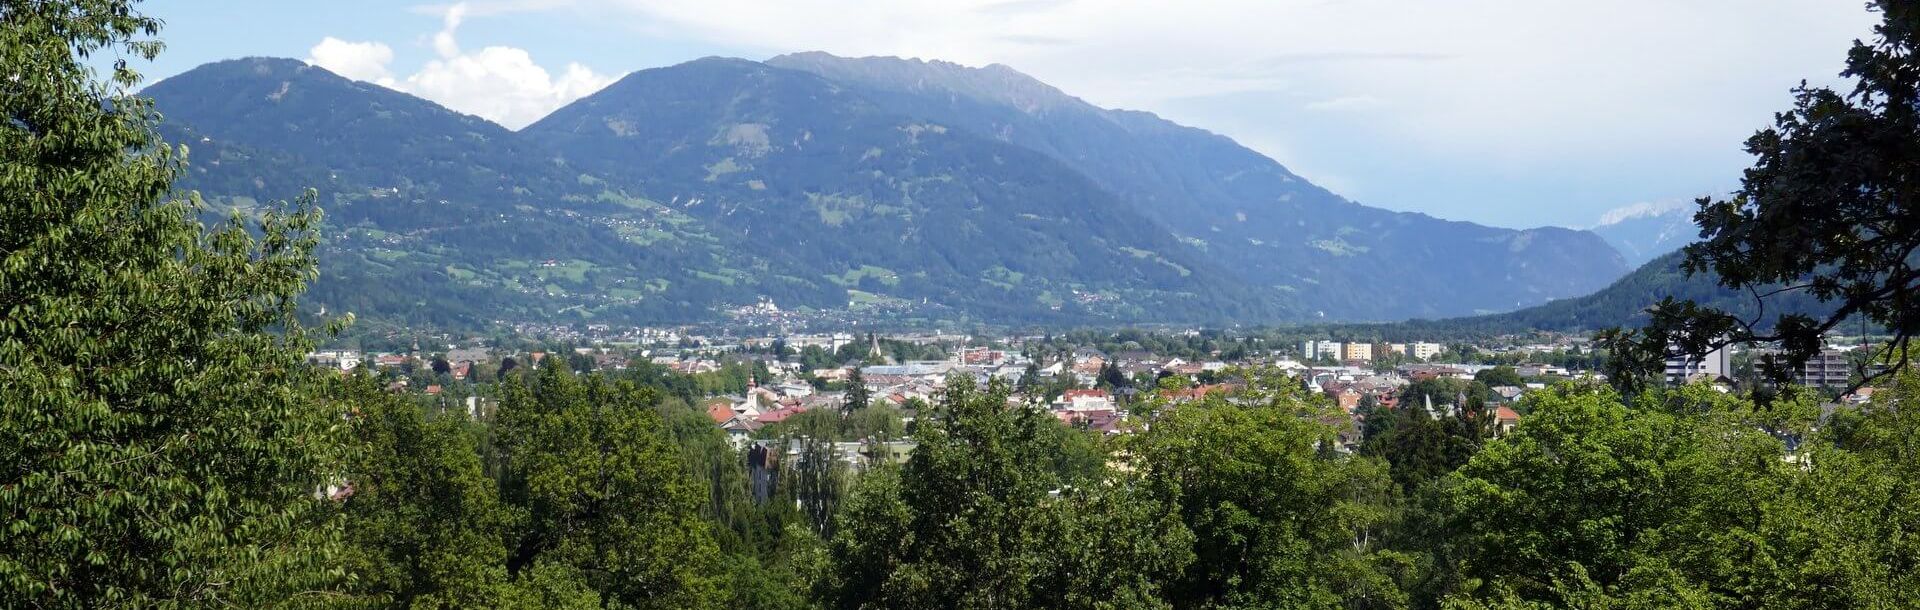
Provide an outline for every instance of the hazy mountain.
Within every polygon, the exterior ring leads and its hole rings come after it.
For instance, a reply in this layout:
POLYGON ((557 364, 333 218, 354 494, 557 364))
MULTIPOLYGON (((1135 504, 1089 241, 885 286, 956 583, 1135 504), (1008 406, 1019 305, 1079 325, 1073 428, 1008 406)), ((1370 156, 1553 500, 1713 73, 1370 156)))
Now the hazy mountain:
POLYGON ((1148 113, 1101 109, 1005 66, 974 67, 885 57, 850 59, 819 53, 802 53, 772 58, 769 64, 818 74, 866 93, 869 100, 896 112, 984 135, 1044 153, 1093 179, 1248 281, 1297 295, 1307 306, 1339 318, 1388 319, 1498 311, 1591 292, 1624 275, 1629 268, 1613 249, 1592 233, 1555 228, 1516 231, 1371 208, 1350 202, 1292 173, 1278 163, 1217 134, 1172 123, 1148 113))
POLYGON ((1623 255, 1630 264, 1639 265, 1680 248, 1698 238, 1698 229, 1693 220, 1693 206, 1632 206, 1609 212, 1593 230, 1623 255))

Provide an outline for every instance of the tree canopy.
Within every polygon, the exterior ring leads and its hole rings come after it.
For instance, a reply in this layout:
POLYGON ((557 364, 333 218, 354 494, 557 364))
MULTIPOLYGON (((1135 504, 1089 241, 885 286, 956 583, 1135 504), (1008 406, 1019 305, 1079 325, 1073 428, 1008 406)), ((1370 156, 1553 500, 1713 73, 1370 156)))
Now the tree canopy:
POLYGON ((1644 330, 1613 330, 1603 335, 1616 355, 1610 365, 1612 376, 1628 384, 1657 376, 1666 355, 1701 355, 1730 344, 1779 342, 1783 357, 1767 366, 1775 380, 1784 380, 1822 348, 1826 336, 1852 320, 1892 334, 1891 347, 1880 358, 1887 367, 1862 369, 1862 385, 1907 366, 1909 342, 1920 329, 1920 304, 1913 294, 1920 286, 1920 146, 1920 1, 1876 0, 1867 5, 1882 16, 1870 41, 1855 41, 1841 76, 1854 82, 1849 93, 1803 84, 1793 91, 1794 105, 1745 142, 1755 161, 1730 198, 1701 197, 1695 217, 1702 239, 1686 247, 1684 267, 1689 273, 1713 272, 1722 285, 1748 292, 1759 305, 1746 317, 1710 306, 1667 298, 1654 307, 1644 330), (1766 302, 1792 293, 1803 294, 1835 306, 1825 315, 1768 312, 1766 302))
POLYGON ((0 605, 19 607, 165 607, 279 604, 328 587, 341 574, 330 562, 338 535, 324 501, 343 427, 339 413, 306 398, 308 336, 294 314, 295 300, 315 273, 315 212, 308 198, 207 227, 198 220, 205 207, 196 194, 173 192, 187 153, 159 141, 150 103, 130 93, 141 78, 120 58, 103 80, 91 66, 99 55, 149 59, 159 53, 158 22, 115 0, 8 3, 0 12, 0 287, 0 466, 0 605))

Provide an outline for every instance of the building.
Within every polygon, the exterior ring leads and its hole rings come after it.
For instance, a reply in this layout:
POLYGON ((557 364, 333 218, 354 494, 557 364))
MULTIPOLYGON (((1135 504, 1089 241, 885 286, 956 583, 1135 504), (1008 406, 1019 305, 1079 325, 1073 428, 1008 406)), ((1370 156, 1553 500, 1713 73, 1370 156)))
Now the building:
POLYGON ((1721 348, 1698 357, 1687 355, 1668 358, 1665 363, 1665 379, 1669 385, 1683 384, 1693 380, 1703 378, 1709 381, 1731 377, 1730 364, 1726 348, 1721 348))
POLYGON ((1497 406, 1494 433, 1496 437, 1505 435, 1512 432, 1518 425, 1520 417, 1515 411, 1505 405, 1497 406))
POLYGON ((1345 344, 1341 359, 1345 361, 1371 361, 1374 356, 1373 345, 1369 343, 1355 342, 1345 344))
POLYGON ((323 367, 334 368, 343 371, 349 371, 360 366, 363 357, 359 352, 347 350, 330 350, 310 353, 306 357, 308 363, 323 367))
POLYGON ((1110 411, 1114 410, 1114 404, 1109 393, 1104 390, 1092 389, 1074 389, 1066 391, 1053 406, 1054 410, 1067 411, 1110 411))
POLYGON ((1847 351, 1829 348, 1812 355, 1804 366, 1793 372, 1793 379, 1795 384, 1811 387, 1844 388, 1849 386, 1855 368, 1847 351))
POLYGON ((1404 356, 1409 354, 1409 345, 1405 343, 1386 343, 1384 348, 1386 353, 1404 356))
POLYGON ((1343 344, 1339 342, 1325 341, 1310 341, 1302 343, 1302 353, 1304 358, 1311 359, 1324 359, 1340 360, 1344 357, 1343 344))
POLYGON ((1409 344, 1409 352, 1412 357, 1421 360, 1428 360, 1439 354, 1443 350, 1443 346, 1437 343, 1416 342, 1409 344))

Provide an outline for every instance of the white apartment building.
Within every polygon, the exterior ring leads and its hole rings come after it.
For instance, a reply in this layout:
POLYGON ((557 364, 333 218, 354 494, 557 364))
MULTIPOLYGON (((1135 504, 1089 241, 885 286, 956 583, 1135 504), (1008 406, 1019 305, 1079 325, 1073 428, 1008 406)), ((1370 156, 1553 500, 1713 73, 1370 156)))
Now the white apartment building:
POLYGON ((1419 342, 1409 343, 1409 352, 1411 356, 1424 361, 1432 358, 1440 353, 1444 349, 1442 345, 1437 343, 1419 342))

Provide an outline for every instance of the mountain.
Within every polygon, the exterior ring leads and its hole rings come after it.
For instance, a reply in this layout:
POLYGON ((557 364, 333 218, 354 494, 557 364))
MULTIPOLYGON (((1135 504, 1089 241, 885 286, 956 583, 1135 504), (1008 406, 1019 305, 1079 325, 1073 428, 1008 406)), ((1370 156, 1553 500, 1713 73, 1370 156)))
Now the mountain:
POLYGON ((1370 208, 1344 200, 1226 138, 1142 113, 1100 109, 1001 65, 980 68, 894 59, 850 60, 808 53, 761 62, 715 58, 637 72, 517 132, 400 92, 345 78, 295 60, 255 58, 212 63, 149 86, 168 138, 193 148, 185 187, 201 190, 216 213, 254 213, 262 202, 317 188, 326 218, 321 270, 309 303, 402 324, 474 327, 518 321, 641 323, 705 322, 769 300, 793 313, 844 322, 949 320, 1015 324, 1288 322, 1318 319, 1377 320, 1504 310, 1592 290, 1625 270, 1616 254, 1592 233, 1551 228, 1515 231, 1370 208))
POLYGON ((415 97, 346 79, 295 60, 255 58, 207 64, 146 88, 164 117, 163 134, 191 146, 190 172, 182 186, 201 190, 218 211, 253 209, 260 201, 291 198, 306 186, 319 189, 327 224, 319 277, 308 302, 403 324, 476 327, 498 321, 575 320, 698 320, 712 317, 714 307, 769 296, 787 303, 844 303, 845 292, 740 276, 718 281, 709 272, 730 267, 784 269, 777 261, 743 261, 691 219, 605 189, 596 178, 557 161, 558 155, 511 131, 415 97))
MULTIPOLYGON (((1720 286, 1715 275, 1709 272, 1689 276, 1681 267, 1685 253, 1675 251, 1657 257, 1605 288, 1592 294, 1499 314, 1438 320, 1416 320, 1390 325, 1389 335, 1439 338, 1523 333, 1535 330, 1570 332, 1587 332, 1618 326, 1633 327, 1643 325, 1648 321, 1647 309, 1669 295, 1679 301, 1690 300, 1750 319, 1763 315, 1770 322, 1782 314, 1799 313, 1820 316, 1833 312, 1834 304, 1820 302, 1801 291, 1787 292, 1769 298, 1764 311, 1757 307, 1750 293, 1720 286)), ((1764 294, 1774 287, 1760 289, 1764 294)))
POLYGON ((1628 271, 1626 263, 1600 237, 1588 232, 1551 228, 1515 231, 1358 205, 1315 185, 1272 160, 1219 135, 1163 120, 1149 113, 1102 109, 1000 64, 981 68, 887 57, 843 58, 819 52, 772 57, 767 64, 810 72, 859 90, 875 103, 902 114, 985 135, 1040 152, 1071 167, 1122 198, 1248 282, 1298 296, 1305 305, 1331 317, 1379 320, 1501 311, 1598 290, 1628 271))
POLYGON ((708 60, 637 73, 519 134, 388 89, 348 80, 298 61, 259 58, 210 64, 148 87, 173 139, 193 143, 195 164, 184 186, 200 189, 224 211, 298 193, 288 175, 320 188, 329 223, 320 278, 310 302, 415 324, 472 325, 514 320, 711 321, 719 310, 770 298, 784 307, 862 312, 862 318, 913 316, 1010 322, 1290 320, 1283 301, 1248 288, 1079 175, 1034 152, 894 116, 843 94, 818 77, 737 60, 708 60), (600 131, 572 132, 556 127, 592 119, 600 131))
POLYGON ((523 129, 524 136, 565 153, 564 162, 586 168, 650 200, 666 202, 727 235, 743 252, 786 259, 805 270, 804 281, 858 283, 893 296, 942 302, 998 320, 1027 311, 1073 306, 1120 319, 1152 319, 1161 311, 1199 312, 1212 319, 1264 318, 1280 312, 1264 299, 1087 178, 1041 154, 987 137, 887 111, 846 89, 817 76, 742 60, 714 58, 635 73, 523 129))
POLYGON ((1697 239, 1699 231, 1693 221, 1691 207, 1665 207, 1632 206, 1610 212, 1591 230, 1615 248, 1632 265, 1641 265, 1662 255, 1672 252, 1697 239))

